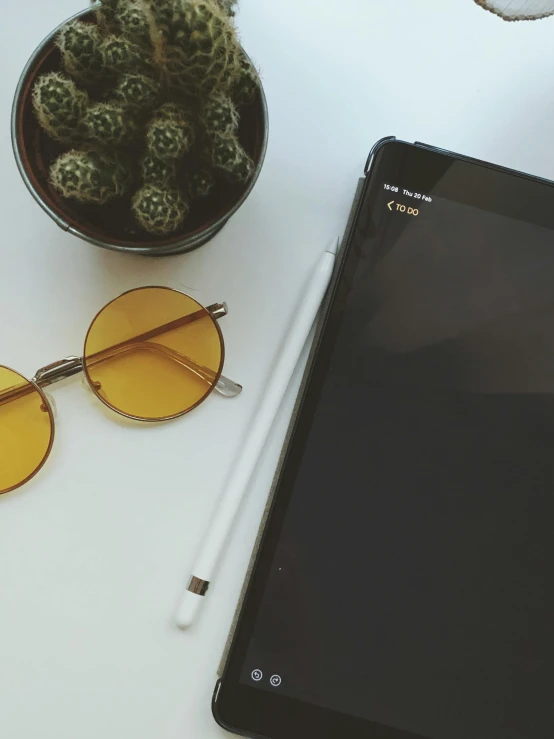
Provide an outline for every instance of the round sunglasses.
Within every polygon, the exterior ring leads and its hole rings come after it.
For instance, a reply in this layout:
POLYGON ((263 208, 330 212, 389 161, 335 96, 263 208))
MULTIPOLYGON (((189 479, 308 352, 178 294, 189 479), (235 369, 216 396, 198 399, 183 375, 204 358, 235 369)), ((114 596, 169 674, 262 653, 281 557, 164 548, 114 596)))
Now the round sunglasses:
POLYGON ((30 381, 9 367, 0 366, 0 495, 25 484, 43 467, 50 453, 54 438, 54 415, 52 402, 42 388, 83 371, 88 386, 97 397, 112 410, 128 418, 149 422, 165 421, 184 415, 202 403, 214 390, 227 397, 234 397, 242 391, 241 386, 222 375, 225 354, 223 337, 217 321, 228 313, 225 303, 205 307, 189 296, 170 287, 141 287, 124 293, 104 307, 95 317, 87 333, 82 357, 69 357, 41 368, 30 381))

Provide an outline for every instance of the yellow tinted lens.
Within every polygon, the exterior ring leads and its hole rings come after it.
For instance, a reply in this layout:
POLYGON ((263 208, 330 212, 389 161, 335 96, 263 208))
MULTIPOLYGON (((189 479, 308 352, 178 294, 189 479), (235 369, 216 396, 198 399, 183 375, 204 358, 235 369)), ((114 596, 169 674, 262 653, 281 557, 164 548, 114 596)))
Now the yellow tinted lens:
POLYGON ((219 378, 223 363, 223 344, 219 328, 210 313, 192 298, 174 290, 157 287, 147 287, 128 292, 108 304, 93 321, 86 339, 84 353, 85 370, 94 392, 111 408, 125 415, 144 420, 163 420, 185 413, 206 398, 219 378))
POLYGON ((0 494, 17 487, 32 477, 42 466, 49 454, 53 439, 53 420, 46 400, 34 385, 13 370, 0 366, 0 494))

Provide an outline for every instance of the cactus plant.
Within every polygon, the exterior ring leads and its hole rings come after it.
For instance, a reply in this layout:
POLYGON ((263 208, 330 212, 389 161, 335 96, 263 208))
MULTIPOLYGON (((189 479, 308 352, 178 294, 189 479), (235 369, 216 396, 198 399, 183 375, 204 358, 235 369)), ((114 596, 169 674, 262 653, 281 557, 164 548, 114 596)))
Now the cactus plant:
POLYGON ((191 199, 195 199, 205 197, 209 195, 215 186, 215 182, 212 174, 209 168, 205 167, 206 168, 196 170, 191 173, 188 179, 188 194, 191 199))
POLYGON ((176 189, 171 189, 153 184, 146 184, 133 197, 132 210, 137 221, 142 228, 150 233, 163 235, 172 233, 180 227, 188 214, 189 207, 183 195, 176 189))
POLYGON ((144 3, 140 0, 126 1, 119 3, 115 13, 115 20, 121 30, 122 34, 127 38, 141 44, 149 44, 151 30, 149 20, 144 3))
POLYGON ((159 38, 166 39, 170 37, 174 13, 174 3, 163 0, 146 0, 147 6, 147 11, 149 16, 150 34, 151 40, 155 43, 159 38))
POLYGON ((102 31, 107 33, 114 23, 118 7, 119 0, 103 0, 101 4, 96 9, 96 15, 98 26, 102 31))
POLYGON ((73 21, 64 26, 60 31, 57 41, 58 46, 61 52, 65 69, 72 77, 86 85, 94 84, 100 82, 105 75, 106 71, 101 51, 102 38, 98 27, 90 24, 85 24, 78 21, 73 21))
POLYGON ((237 72, 233 81, 231 89, 232 96, 236 103, 240 105, 252 102, 260 85, 259 74, 242 49, 238 50, 237 72))
POLYGON ((142 179, 145 184, 154 184, 163 185, 174 184, 177 173, 177 159, 162 160, 157 158, 147 151, 140 160, 140 168, 142 179))
POLYGON ((116 71, 127 72, 130 70, 135 70, 139 72, 151 66, 151 56, 142 46, 127 38, 113 34, 109 34, 102 42, 100 48, 104 66, 112 69, 116 71))
POLYGON ((223 181, 245 183, 253 173, 253 163, 238 141, 241 106, 252 100, 260 82, 256 71, 240 45, 233 20, 235 0, 103 0, 96 10, 96 23, 71 21, 60 30, 57 40, 66 74, 51 72, 37 79, 33 92, 33 104, 38 121, 50 137, 70 148, 52 163, 50 175, 52 185, 62 197, 99 206, 131 190, 131 210, 141 229, 156 235, 166 235, 181 227, 189 211, 189 202, 209 195, 223 181))
POLYGON ((229 179, 236 182, 246 182, 251 176, 253 169, 253 162, 241 146, 236 137, 231 136, 229 137, 219 136, 213 141, 212 156, 212 162, 214 166, 224 171, 229 179))
POLYGON ((111 147, 119 145, 131 139, 135 132, 135 123, 128 110, 118 103, 96 103, 88 108, 80 123, 83 139, 102 147, 111 147))
POLYGON ((160 86, 154 79, 144 74, 135 74, 126 74, 121 77, 114 89, 113 93, 116 100, 129 107, 139 110, 147 111, 155 106, 160 94, 160 86))
POLYGON ((147 151, 153 156, 162 160, 180 159, 190 149, 194 141, 194 130, 191 118, 184 109, 176 104, 168 103, 157 109, 146 130, 146 143, 147 151))
POLYGON ((165 49, 161 62, 171 85, 188 94, 199 94, 217 89, 228 90, 239 72, 237 56, 238 42, 235 29, 226 13, 222 9, 216 0, 174 0, 175 4, 170 37, 165 49))
POLYGON ((39 78, 33 89, 33 107, 42 128, 53 138, 58 141, 70 143, 77 138, 78 126, 88 106, 88 95, 78 89, 72 80, 59 73, 53 72, 44 75, 39 78))
POLYGON ((203 109, 202 116, 204 125, 208 135, 212 135, 219 134, 225 136, 229 136, 235 133, 239 124, 239 114, 231 98, 226 95, 220 94, 212 94, 208 99, 203 109))
POLYGON ((52 166, 50 172, 51 184, 63 197, 85 203, 101 205, 118 196, 122 195, 127 191, 130 181, 129 171, 118 157, 91 151, 70 150, 59 157, 52 166))
POLYGON ((236 0, 216 0, 219 7, 229 16, 234 16, 235 12, 236 0))

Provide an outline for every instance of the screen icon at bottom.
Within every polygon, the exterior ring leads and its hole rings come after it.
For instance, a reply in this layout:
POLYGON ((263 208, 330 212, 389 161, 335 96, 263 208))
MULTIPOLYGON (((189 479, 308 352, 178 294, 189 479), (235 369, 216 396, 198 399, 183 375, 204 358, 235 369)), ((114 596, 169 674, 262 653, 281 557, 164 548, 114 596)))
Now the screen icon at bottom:
POLYGON ((270 679, 270 683, 273 687, 277 687, 280 686, 282 681, 280 676, 278 675, 273 675, 270 679))
POLYGON ((257 682, 261 680, 263 676, 263 674, 261 670, 257 669, 255 669, 251 674, 252 679, 257 682))

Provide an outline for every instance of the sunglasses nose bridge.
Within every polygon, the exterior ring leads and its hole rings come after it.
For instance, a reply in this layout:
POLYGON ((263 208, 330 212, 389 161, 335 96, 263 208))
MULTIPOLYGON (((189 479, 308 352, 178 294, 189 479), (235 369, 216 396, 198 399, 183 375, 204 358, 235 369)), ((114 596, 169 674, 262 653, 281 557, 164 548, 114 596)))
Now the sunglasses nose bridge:
POLYGON ((83 371, 83 359, 75 356, 70 356, 39 369, 35 374, 31 381, 42 388, 62 380, 70 377, 83 371))

